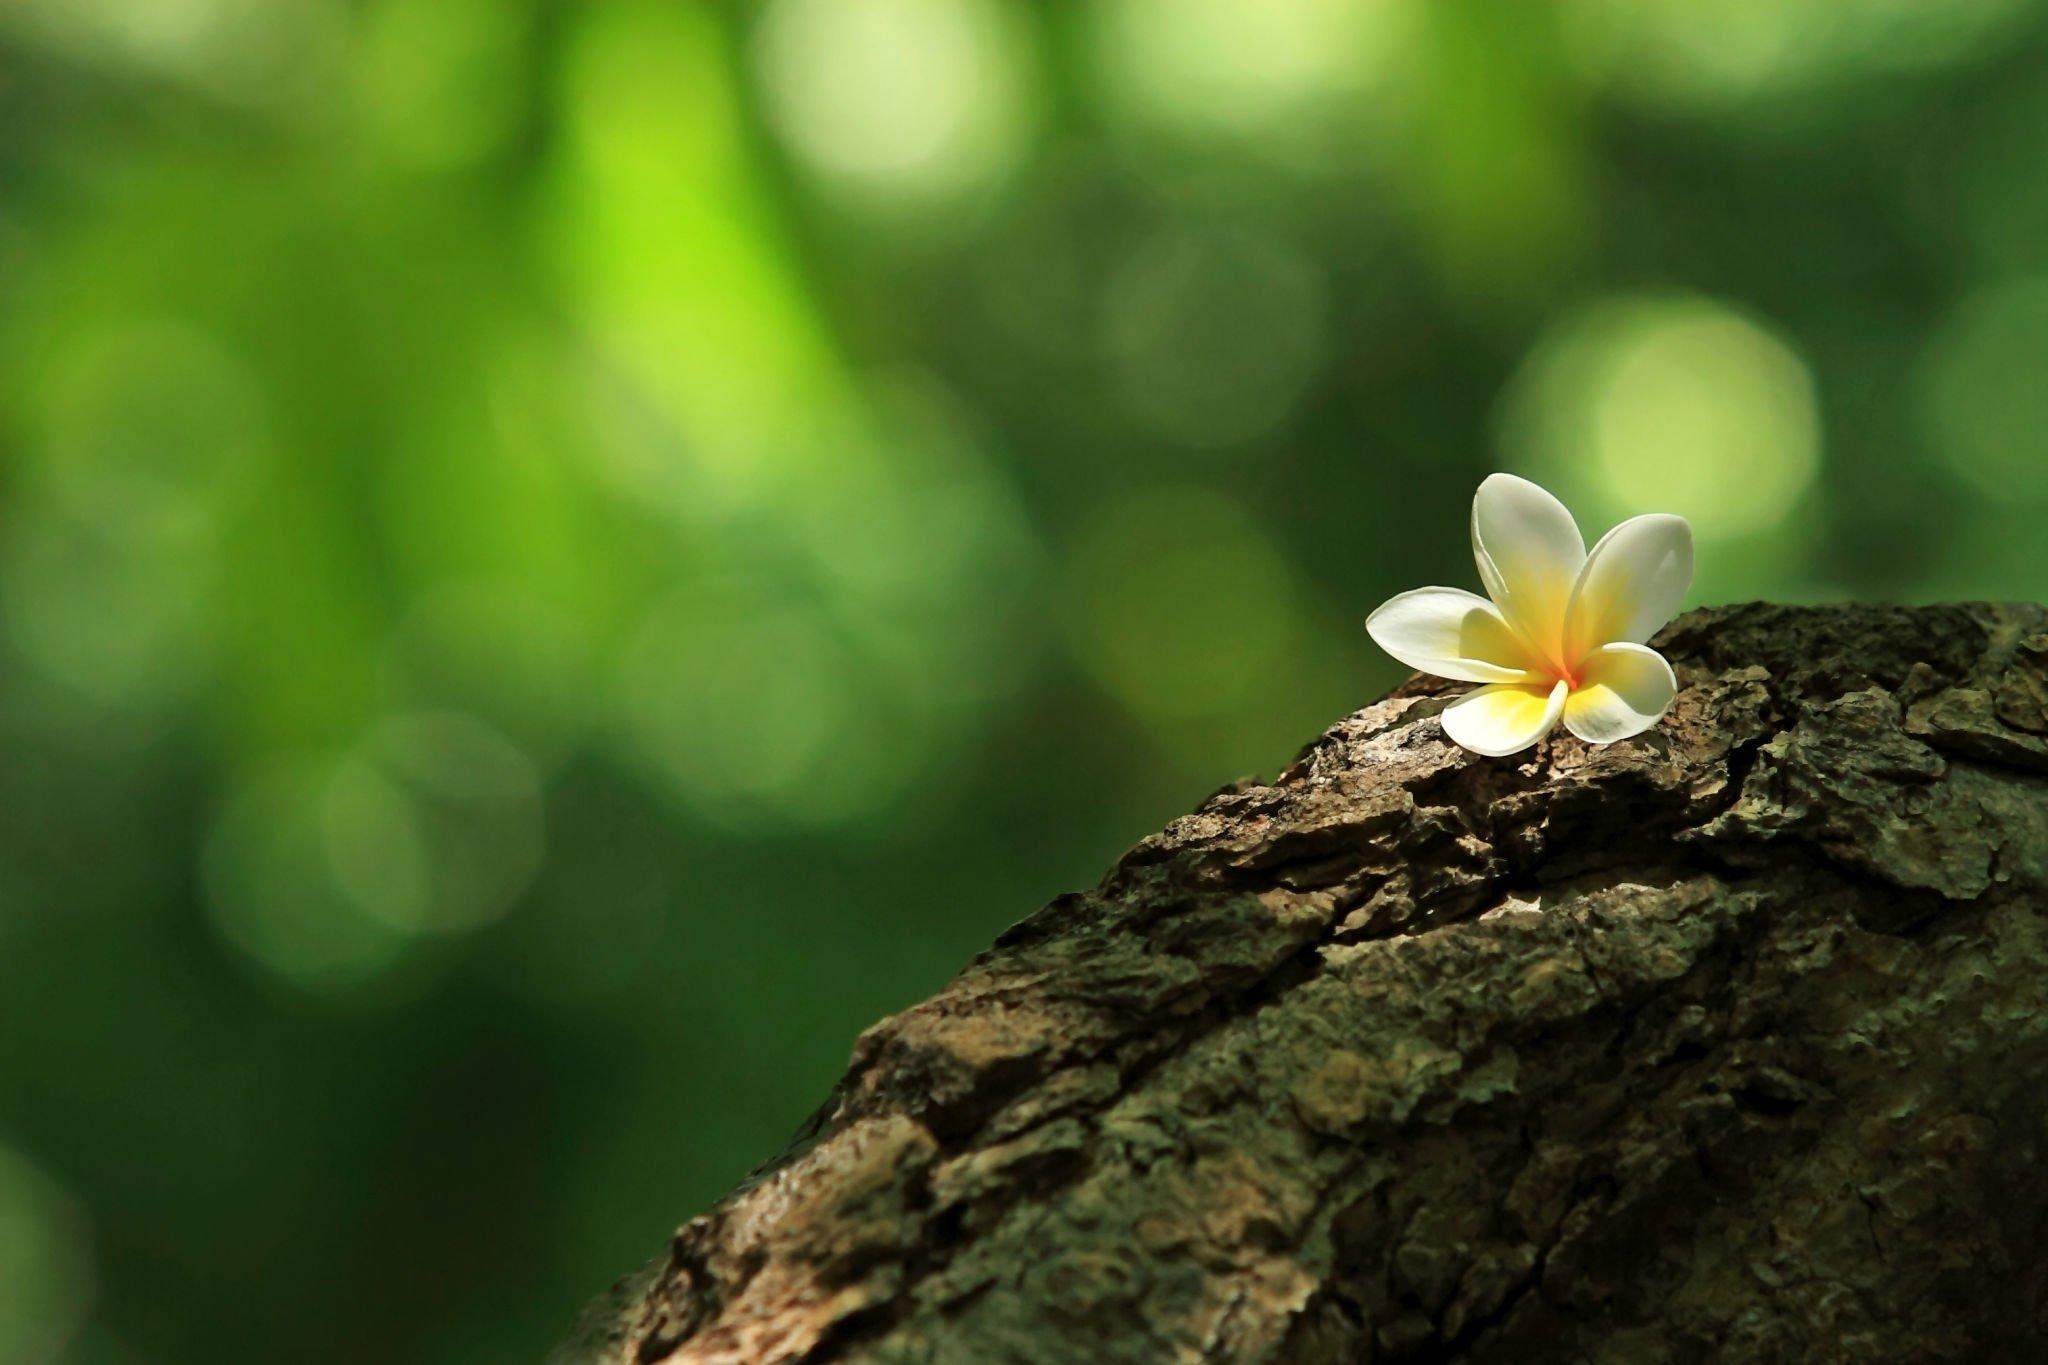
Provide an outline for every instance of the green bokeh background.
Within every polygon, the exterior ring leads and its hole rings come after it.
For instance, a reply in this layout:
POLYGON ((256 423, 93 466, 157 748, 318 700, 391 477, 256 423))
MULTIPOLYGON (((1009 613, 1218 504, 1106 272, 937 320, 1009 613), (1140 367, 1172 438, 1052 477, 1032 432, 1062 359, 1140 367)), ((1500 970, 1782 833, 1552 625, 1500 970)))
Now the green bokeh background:
POLYGON ((1510 467, 1565 495, 1592 534, 1639 510, 1687 514, 1701 539, 1695 598, 2048 597, 2048 13, 2026 0, 1459 0, 1115 0, 1030 7, 1015 0, 364 0, 11 0, 0 28, 0 1363, 537 1360, 588 1298, 784 1140, 837 1074, 860 1027, 928 992, 998 931, 1235 775, 1273 771, 1325 724, 1396 680, 1359 625, 1384 596, 1431 581, 1474 586, 1463 525, 1477 478, 1510 467))

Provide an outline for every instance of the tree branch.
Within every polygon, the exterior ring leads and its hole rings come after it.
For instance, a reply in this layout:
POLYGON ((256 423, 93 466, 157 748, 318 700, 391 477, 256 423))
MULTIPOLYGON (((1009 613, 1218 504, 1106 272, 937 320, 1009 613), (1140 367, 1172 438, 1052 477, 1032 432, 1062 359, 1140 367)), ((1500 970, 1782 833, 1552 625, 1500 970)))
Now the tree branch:
POLYGON ((1327 731, 1270 785, 1239 784, 1135 847, 1094 891, 1063 897, 1010 930, 933 998, 866 1031, 844 1079, 791 1146, 677 1235, 668 1251, 597 1310, 561 1359, 608 1362, 917 1362, 1951 1360, 2027 1360, 2048 1331, 2048 1086, 2048 611, 2033 606, 1747 607, 1692 613, 1660 638, 1683 687, 1665 723, 1640 739, 1594 750, 1562 734, 1517 759, 1479 759, 1448 744, 1435 717, 1458 686, 1417 679, 1327 731))

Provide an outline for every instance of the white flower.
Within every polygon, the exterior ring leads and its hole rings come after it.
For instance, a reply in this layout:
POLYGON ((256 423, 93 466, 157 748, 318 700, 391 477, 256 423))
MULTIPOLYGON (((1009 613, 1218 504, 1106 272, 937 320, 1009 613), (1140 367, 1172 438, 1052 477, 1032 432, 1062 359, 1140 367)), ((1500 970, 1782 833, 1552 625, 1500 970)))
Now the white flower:
POLYGON ((1480 485, 1473 503, 1472 538, 1477 567, 1491 601, 1455 588, 1426 587, 1396 595, 1371 614, 1366 629, 1381 648, 1406 665, 1436 676, 1486 684, 1453 702, 1440 718, 1451 740, 1482 755, 1503 756, 1532 747, 1561 720, 1572 733, 1588 743, 1609 743, 1640 733, 1658 722, 1676 694, 1675 678, 1667 660, 1644 644, 1674 614, 1692 579, 1693 549, 1690 526, 1682 517, 1660 514, 1638 516, 1612 528, 1588 554, 1571 513, 1554 496, 1527 480, 1496 472, 1480 485))

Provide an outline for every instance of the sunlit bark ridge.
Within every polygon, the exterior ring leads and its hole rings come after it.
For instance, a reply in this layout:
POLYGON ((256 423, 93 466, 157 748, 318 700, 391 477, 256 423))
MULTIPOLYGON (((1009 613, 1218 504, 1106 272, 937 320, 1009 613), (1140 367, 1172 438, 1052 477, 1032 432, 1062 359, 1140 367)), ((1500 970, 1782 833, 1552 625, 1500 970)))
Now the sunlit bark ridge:
POLYGON ((1653 732, 1595 749, 1560 731, 1514 759, 1482 759, 1447 742, 1437 716, 1462 685, 1418 679, 1333 726, 1271 783, 1240 782, 1132 849, 1094 890, 1062 897, 1010 930, 932 998, 866 1031, 843 1080, 795 1141, 615 1289, 560 1358, 580 1362, 961 1362, 1372 1361, 2031 1360, 2048 1327, 2048 611, 2032 606, 1790 608, 1755 604, 1683 616, 1654 641, 1678 672, 1677 702, 1653 732))

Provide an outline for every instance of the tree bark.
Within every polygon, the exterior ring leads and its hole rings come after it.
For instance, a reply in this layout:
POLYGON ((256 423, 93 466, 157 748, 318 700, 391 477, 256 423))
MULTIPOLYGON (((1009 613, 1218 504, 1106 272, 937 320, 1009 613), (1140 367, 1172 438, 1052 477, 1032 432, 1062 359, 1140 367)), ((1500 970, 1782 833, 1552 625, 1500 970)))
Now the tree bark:
POLYGON ((1659 638, 1682 683, 1674 708, 1652 733, 1600 749, 1559 734, 1513 759, 1482 759, 1448 743, 1436 716, 1462 686, 1418 678, 1331 728, 1270 784, 1239 782, 1131 850, 1095 890, 1062 897, 1007 932, 935 996, 863 1033, 846 1076, 797 1138, 603 1303, 559 1359, 598 1362, 881 1362, 1910 1361, 2040 1360, 2048 1331, 2048 726, 2048 610, 2029 605, 1792 608, 1758 604, 1691 613, 1659 638))

